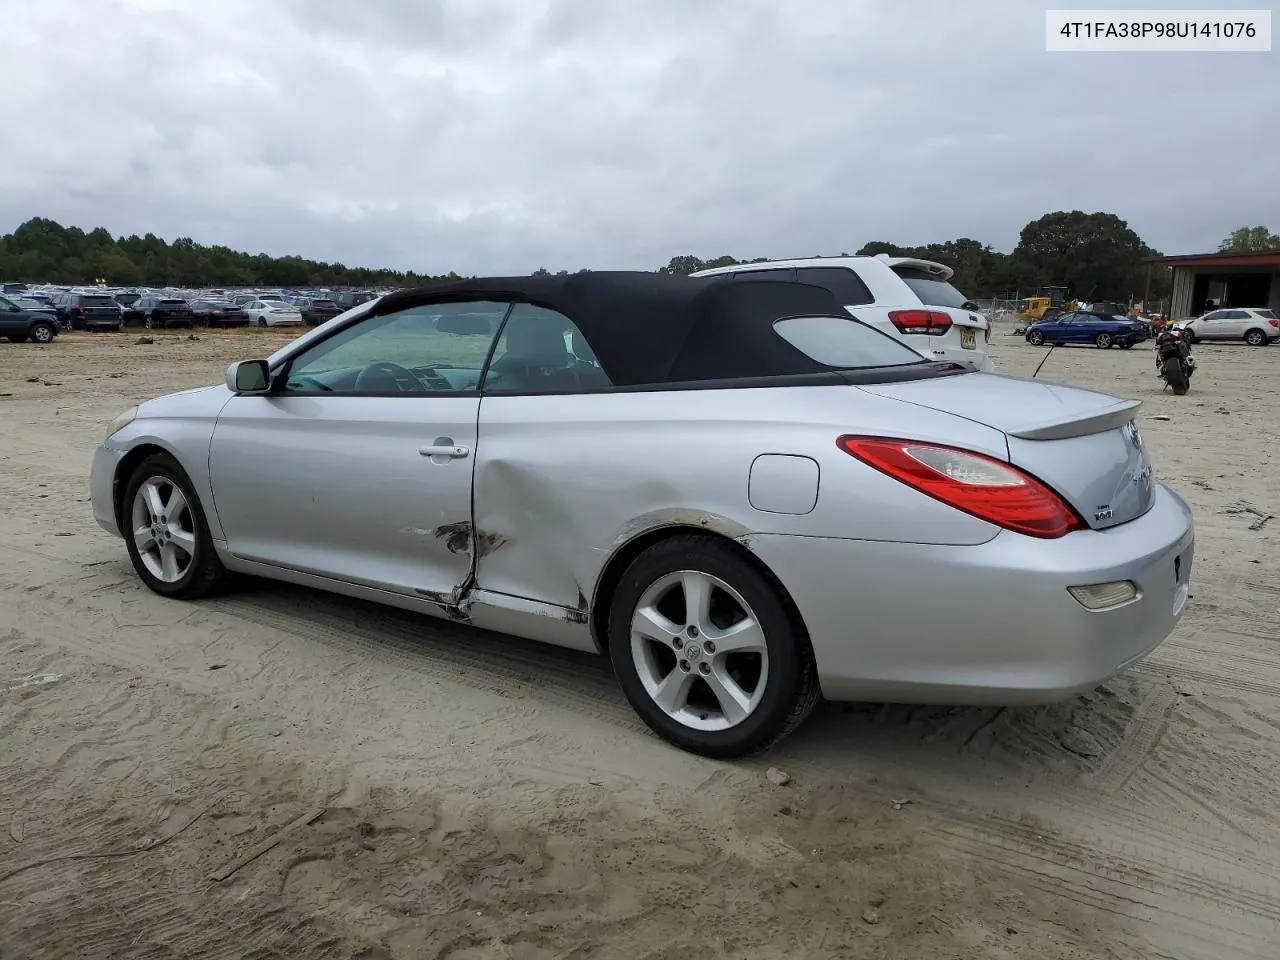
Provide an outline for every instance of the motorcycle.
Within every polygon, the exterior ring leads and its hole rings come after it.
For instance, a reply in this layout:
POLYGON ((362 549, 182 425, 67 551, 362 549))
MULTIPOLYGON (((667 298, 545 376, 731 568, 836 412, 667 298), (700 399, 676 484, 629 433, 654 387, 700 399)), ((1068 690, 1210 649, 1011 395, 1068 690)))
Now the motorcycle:
POLYGON ((1184 395, 1188 392, 1190 379, 1196 368, 1196 362, 1186 341, 1172 331, 1166 330, 1157 337, 1155 345, 1155 363, 1158 374, 1173 391, 1175 395, 1184 395))

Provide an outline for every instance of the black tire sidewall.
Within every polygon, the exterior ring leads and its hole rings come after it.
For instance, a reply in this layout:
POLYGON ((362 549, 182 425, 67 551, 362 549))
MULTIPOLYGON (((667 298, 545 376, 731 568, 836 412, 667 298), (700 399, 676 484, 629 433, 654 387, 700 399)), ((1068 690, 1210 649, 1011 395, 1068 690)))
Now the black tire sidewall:
POLYGON ((641 554, 625 571, 611 601, 608 619, 608 647, 616 676, 631 705, 653 731, 678 747, 709 757, 734 758, 759 751, 787 732, 788 722, 813 679, 812 658, 807 637, 779 593, 779 588, 730 546, 710 537, 691 535, 665 540, 641 554), (639 678, 631 652, 631 620, 635 606, 649 586, 664 575, 682 570, 694 570, 714 575, 732 586, 748 603, 763 631, 769 658, 769 674, 763 699, 752 715, 730 730, 709 732, 689 729, 671 718, 654 703, 639 678))
POLYGON ((1177 357, 1169 357, 1162 365, 1162 371, 1166 380, 1175 392, 1185 392, 1188 385, 1188 381, 1181 368, 1181 363, 1177 357))
POLYGON ((214 578, 215 571, 220 571, 221 564, 216 555, 202 504, 185 472, 169 454, 154 454, 140 463, 127 480, 120 520, 127 551, 135 570, 146 586, 157 594, 178 599, 197 596, 205 592, 214 578), (159 477, 175 484, 181 491, 188 504, 195 529, 196 555, 181 578, 173 583, 166 583, 154 577, 142 562, 132 535, 132 514, 134 499, 139 488, 146 480, 159 477))

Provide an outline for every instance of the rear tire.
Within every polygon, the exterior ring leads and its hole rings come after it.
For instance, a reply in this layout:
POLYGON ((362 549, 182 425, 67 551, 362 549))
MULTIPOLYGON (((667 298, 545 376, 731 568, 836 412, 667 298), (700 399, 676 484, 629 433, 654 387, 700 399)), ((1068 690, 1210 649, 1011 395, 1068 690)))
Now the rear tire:
POLYGON ((260 317, 257 321, 257 326, 260 328, 267 328, 268 325, 266 319, 260 317))
POLYGON ((161 596, 184 600, 196 599, 212 593, 226 581, 227 573, 216 553, 202 506, 181 466, 169 454, 156 454, 145 459, 128 478, 120 521, 129 556, 137 573, 147 587, 161 596), (165 568, 164 547, 157 545, 162 533, 166 543, 180 544, 185 541, 190 549, 180 546, 172 567, 165 568), (158 518, 149 506, 144 486, 157 488, 164 510, 158 518), (169 514, 175 492, 180 495, 184 504, 169 514), (144 555, 139 539, 152 541, 144 555), (174 576, 165 576, 166 568, 174 576))
POLYGON ((1186 395, 1189 383, 1184 373, 1181 362, 1178 357, 1170 357, 1164 361, 1162 368, 1162 374, 1175 395, 1186 395))
POLYGON ((612 663, 623 692, 641 719, 659 736, 678 747, 703 756, 726 759, 761 752, 793 731, 806 719, 820 697, 816 669, 809 641, 797 611, 783 588, 723 540, 703 535, 680 535, 646 549, 624 572, 609 606, 607 641, 612 663), (697 593, 686 593, 685 584, 707 597, 705 604, 697 604, 697 593))
POLYGON ((1245 342, 1251 346, 1266 346, 1268 343, 1268 338, 1265 331, 1256 328, 1247 331, 1244 337, 1245 342))

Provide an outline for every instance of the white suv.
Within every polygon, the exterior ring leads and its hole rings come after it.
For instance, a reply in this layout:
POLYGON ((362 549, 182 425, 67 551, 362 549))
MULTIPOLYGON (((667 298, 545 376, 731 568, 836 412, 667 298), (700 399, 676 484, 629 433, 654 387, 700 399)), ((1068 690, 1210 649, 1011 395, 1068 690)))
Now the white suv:
POLYGON ((829 289, 853 316, 897 338, 930 359, 972 363, 979 369, 990 373, 995 369, 987 351, 991 325, 970 301, 949 282, 955 271, 936 262, 880 254, 873 257, 838 257, 758 262, 700 271, 694 277, 731 275, 807 283, 829 289))
POLYGON ((1243 340, 1250 345, 1263 346, 1273 340, 1280 339, 1280 318, 1274 310, 1260 308, 1225 308, 1212 311, 1202 316, 1174 324, 1175 329, 1182 329, 1187 340, 1193 343, 1199 340, 1243 340))

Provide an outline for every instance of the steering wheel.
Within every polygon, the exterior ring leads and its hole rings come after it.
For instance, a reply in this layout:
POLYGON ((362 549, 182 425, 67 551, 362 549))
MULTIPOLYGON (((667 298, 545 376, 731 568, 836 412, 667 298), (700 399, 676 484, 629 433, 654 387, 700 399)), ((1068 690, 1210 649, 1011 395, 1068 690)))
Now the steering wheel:
POLYGON ((353 386, 357 392, 374 392, 386 388, 381 385, 389 382, 395 384, 395 389, 405 392, 426 392, 421 380, 411 371, 401 365, 388 361, 379 361, 369 365, 358 375, 353 386), (414 385, 410 389, 406 389, 405 383, 414 385))

